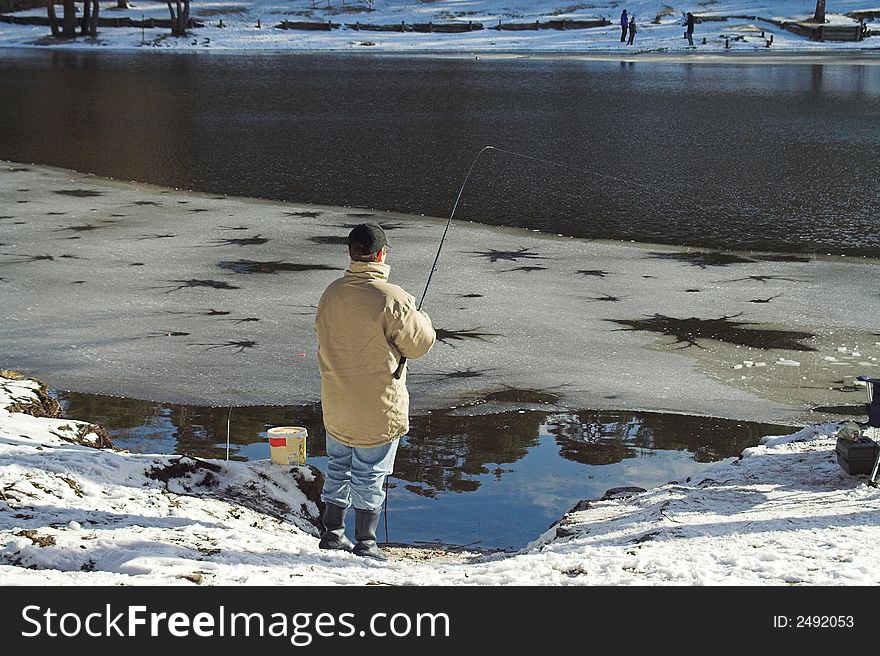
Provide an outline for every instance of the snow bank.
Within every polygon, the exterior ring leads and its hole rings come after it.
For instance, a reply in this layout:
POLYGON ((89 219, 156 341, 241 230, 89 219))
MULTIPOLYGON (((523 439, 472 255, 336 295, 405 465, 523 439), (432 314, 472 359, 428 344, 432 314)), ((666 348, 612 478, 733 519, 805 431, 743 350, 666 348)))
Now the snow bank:
MULTIPOLYGON (((394 0, 313 2, 309 0, 223 0, 214 2, 193 2, 191 16, 204 24, 188 37, 171 38, 169 28, 100 28, 97 39, 81 38, 65 42, 50 38, 48 26, 0 24, 0 47, 46 46, 98 50, 135 49, 150 51, 215 51, 219 50, 401 52, 528 52, 613 53, 619 57, 645 53, 812 52, 876 50, 875 39, 858 42, 814 42, 781 29, 767 20, 792 20, 811 16, 816 4, 810 0, 725 0, 700 4, 670 4, 665 0, 638 0, 573 4, 548 0, 438 0, 430 1, 394 0), (356 24, 395 25, 402 23, 481 23, 485 29, 456 34, 357 30, 356 24), (497 24, 595 20, 611 21, 606 27, 582 29, 496 30, 497 24), (725 21, 714 20, 696 23, 694 48, 683 38, 683 16, 689 10, 699 15, 741 17, 725 21), (619 17, 624 6, 639 26, 633 47, 620 42, 619 17), (335 29, 314 31, 276 29, 282 21, 333 24, 335 29), (765 33, 774 37, 772 48, 767 48, 765 33), (725 36, 730 36, 730 50, 725 47, 725 36)), ((139 22, 142 17, 168 20, 169 14, 165 2, 138 2, 133 9, 116 11, 112 6, 102 8, 101 18, 128 17, 139 22)), ((832 7, 838 14, 875 7, 868 0, 841 0, 832 7)), ((46 16, 45 8, 15 13, 19 16, 46 16)), ((850 17, 828 14, 831 19, 857 24, 850 17)), ((876 31, 876 22, 868 25, 876 31)))
MULTIPOLYGON (((390 584, 478 585, 647 584, 670 585, 742 584, 867 585, 880 583, 880 560, 875 549, 864 549, 880 539, 880 492, 861 477, 846 476, 833 458, 835 424, 810 425, 790 436, 770 438, 732 462, 718 464, 697 480, 671 483, 649 491, 623 490, 598 501, 583 501, 534 542, 518 554, 430 554, 391 549, 392 561, 376 562, 347 554, 318 551, 315 523, 319 476, 307 468, 278 467, 267 461, 241 463, 170 456, 138 455, 76 444, 69 436, 82 431, 82 422, 1 411, 0 416, 0 575, 5 584, 88 584, 169 585, 220 584, 296 585, 385 583, 390 584)), ((0 378, 0 407, 34 397, 40 384, 0 378)))

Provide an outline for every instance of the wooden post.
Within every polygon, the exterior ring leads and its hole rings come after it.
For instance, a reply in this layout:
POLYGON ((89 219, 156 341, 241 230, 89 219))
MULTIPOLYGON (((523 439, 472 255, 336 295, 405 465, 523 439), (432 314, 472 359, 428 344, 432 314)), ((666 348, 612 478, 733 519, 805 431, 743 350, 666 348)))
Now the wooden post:
POLYGON ((725 37, 725 48, 728 49, 729 47, 729 38, 727 37, 725 37))

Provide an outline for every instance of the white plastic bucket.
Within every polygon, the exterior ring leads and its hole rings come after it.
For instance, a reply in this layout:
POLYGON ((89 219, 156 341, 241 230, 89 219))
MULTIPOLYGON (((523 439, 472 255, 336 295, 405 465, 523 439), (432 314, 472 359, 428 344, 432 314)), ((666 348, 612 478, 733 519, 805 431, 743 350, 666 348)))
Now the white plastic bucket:
POLYGON ((307 428, 302 427, 274 427, 267 430, 270 448, 270 456, 273 463, 284 465, 303 465, 306 461, 307 428))

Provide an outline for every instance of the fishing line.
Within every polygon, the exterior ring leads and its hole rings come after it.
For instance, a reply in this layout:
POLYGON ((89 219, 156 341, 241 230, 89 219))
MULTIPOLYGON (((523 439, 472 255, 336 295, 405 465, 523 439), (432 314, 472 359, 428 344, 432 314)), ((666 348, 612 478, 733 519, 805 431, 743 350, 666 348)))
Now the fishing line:
POLYGON ((230 421, 232 410, 231 406, 227 415, 227 428, 226 451, 226 461, 228 461, 230 456, 230 421))

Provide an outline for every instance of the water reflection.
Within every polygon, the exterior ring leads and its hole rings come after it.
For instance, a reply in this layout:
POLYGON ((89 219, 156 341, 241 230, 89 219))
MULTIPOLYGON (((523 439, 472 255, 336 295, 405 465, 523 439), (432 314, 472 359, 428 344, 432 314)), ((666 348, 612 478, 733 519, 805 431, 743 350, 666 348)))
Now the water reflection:
MULTIPOLYGON (((398 450, 394 476, 390 479, 393 541, 412 543, 423 541, 510 548, 526 545, 580 498, 599 498, 607 488, 629 485, 650 487, 698 474, 710 462, 736 456, 745 448, 757 444, 762 435, 789 433, 789 427, 674 414, 587 410, 571 411, 558 406, 559 397, 549 392, 509 388, 473 399, 466 405, 412 417, 410 433, 398 450)), ((296 406, 254 406, 223 408, 168 404, 72 392, 58 392, 66 416, 104 425, 116 446, 136 452, 188 454, 208 458, 226 457, 227 420, 232 460, 268 459, 267 428, 282 425, 304 426, 308 431, 309 462, 324 470, 327 466, 320 404, 296 406)))

